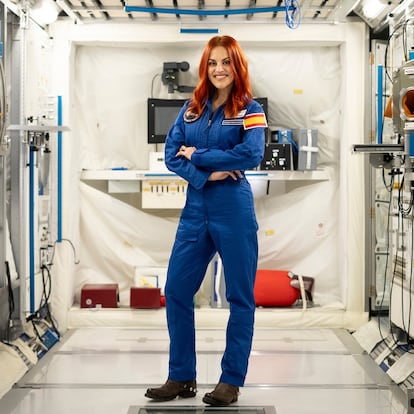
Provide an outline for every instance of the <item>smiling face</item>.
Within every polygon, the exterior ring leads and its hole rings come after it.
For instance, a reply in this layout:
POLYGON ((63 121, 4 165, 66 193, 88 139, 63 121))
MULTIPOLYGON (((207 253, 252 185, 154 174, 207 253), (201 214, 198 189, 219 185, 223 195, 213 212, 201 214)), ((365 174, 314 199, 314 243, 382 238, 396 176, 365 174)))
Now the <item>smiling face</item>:
POLYGON ((226 48, 222 46, 215 46, 211 51, 208 61, 208 77, 210 81, 214 86, 216 88, 219 95, 229 95, 233 84, 234 78, 233 71, 231 67, 229 55, 226 48))

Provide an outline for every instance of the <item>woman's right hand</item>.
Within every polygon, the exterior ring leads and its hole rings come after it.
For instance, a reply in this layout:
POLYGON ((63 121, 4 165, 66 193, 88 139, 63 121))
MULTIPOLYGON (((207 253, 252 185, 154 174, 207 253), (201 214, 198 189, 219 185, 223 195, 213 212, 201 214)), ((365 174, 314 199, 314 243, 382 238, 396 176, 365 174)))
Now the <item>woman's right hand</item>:
POLYGON ((223 180, 227 178, 227 177, 231 177, 233 180, 237 180, 238 178, 242 178, 243 176, 240 170, 235 170, 233 171, 216 171, 212 173, 211 174, 208 179, 208 181, 214 181, 223 180))

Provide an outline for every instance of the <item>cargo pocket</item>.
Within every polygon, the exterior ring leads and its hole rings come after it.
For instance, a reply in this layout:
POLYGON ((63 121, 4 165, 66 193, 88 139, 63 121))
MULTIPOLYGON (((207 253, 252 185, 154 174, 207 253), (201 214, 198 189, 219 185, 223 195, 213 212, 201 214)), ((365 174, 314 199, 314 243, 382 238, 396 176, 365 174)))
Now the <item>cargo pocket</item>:
POLYGON ((199 226, 195 226, 189 223, 184 223, 180 222, 177 230, 176 237, 178 240, 185 241, 196 242, 198 239, 198 235, 200 230, 199 226))

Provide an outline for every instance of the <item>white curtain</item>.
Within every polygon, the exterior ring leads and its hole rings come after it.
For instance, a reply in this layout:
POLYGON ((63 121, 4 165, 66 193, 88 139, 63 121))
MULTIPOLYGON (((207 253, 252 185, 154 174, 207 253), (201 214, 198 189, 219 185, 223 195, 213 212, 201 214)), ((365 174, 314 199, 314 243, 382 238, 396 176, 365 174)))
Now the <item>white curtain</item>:
MULTIPOLYGON (((290 129, 307 128, 318 129, 318 168, 325 169, 330 179, 325 181, 271 182, 268 194, 255 199, 259 226, 259 268, 286 269, 315 279, 315 302, 321 306, 342 303, 346 286, 339 259, 339 160, 340 112, 342 64, 339 46, 291 47, 273 47, 248 44, 242 45, 249 60, 250 73, 255 96, 267 97, 269 102, 268 125, 290 129)), ((163 149, 147 144, 146 127, 147 120, 146 101, 148 97, 167 97, 167 88, 159 79, 164 61, 189 61, 190 71, 180 73, 180 84, 195 85, 197 69, 202 44, 194 43, 175 47, 159 45, 142 45, 138 47, 94 46, 77 46, 74 60, 75 68, 74 80, 76 117, 76 134, 80 142, 78 150, 81 169, 107 169, 117 167, 148 169, 149 152, 163 149)), ((75 283, 77 294, 83 283, 110 281, 119 283, 122 303, 127 306, 129 288, 134 282, 135 268, 141 266, 166 266, 175 233, 178 216, 151 214, 87 184, 80 182, 80 264, 77 268, 75 283)), ((189 96, 175 93, 174 98, 189 96)))

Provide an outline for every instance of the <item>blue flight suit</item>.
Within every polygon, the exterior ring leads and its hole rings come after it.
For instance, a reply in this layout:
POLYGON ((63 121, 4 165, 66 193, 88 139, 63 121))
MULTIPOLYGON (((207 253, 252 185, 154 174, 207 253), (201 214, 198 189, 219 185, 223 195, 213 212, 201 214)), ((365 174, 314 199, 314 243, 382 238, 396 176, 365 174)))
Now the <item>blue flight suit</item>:
POLYGON ((213 113, 211 99, 203 113, 199 118, 187 113, 185 103, 166 139, 165 160, 168 169, 176 173, 188 182, 186 203, 180 218, 168 268, 165 290, 167 318, 170 340, 169 379, 176 381, 186 381, 196 379, 195 327, 194 320, 194 296, 199 289, 211 260, 217 251, 222 259, 226 286, 226 298, 231 309, 226 332, 226 348, 221 361, 222 374, 219 381, 237 386, 244 386, 253 335, 255 304, 253 290, 257 267, 258 248, 257 237, 257 224, 251 187, 244 175, 244 170, 256 168, 264 155, 264 125, 245 130, 243 122, 246 115, 256 113, 263 114, 263 109, 256 101, 252 101, 234 118, 225 118, 223 105, 213 113), (224 180, 208 181, 211 172, 241 170, 244 176, 235 181, 230 177, 224 180), (175 156, 181 145, 197 147, 190 159, 175 156))

